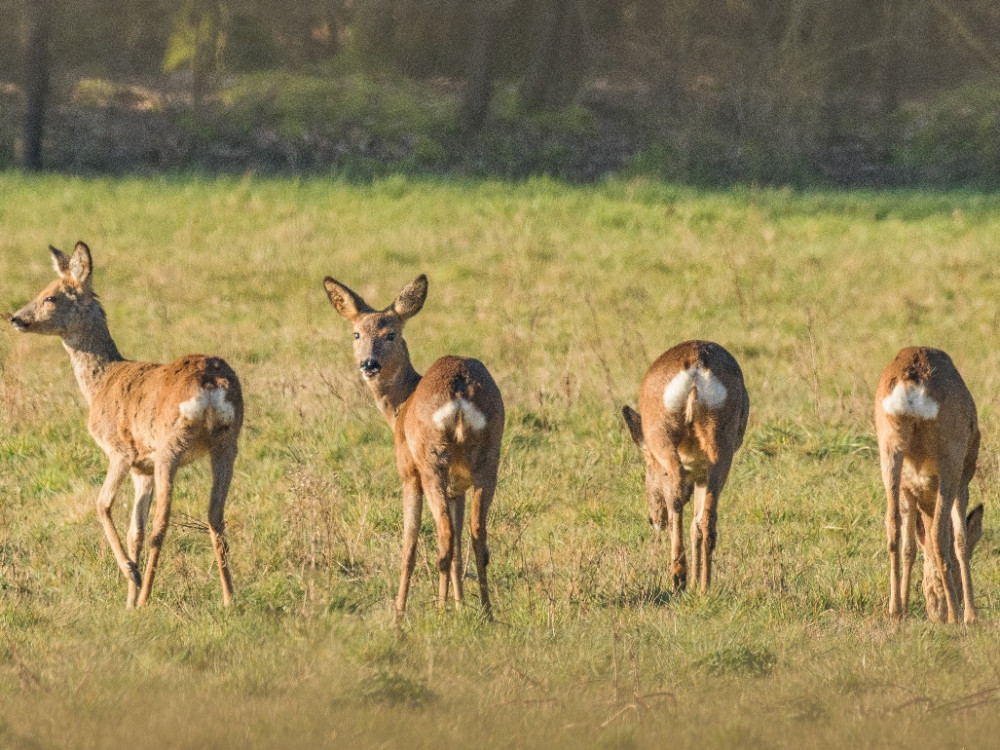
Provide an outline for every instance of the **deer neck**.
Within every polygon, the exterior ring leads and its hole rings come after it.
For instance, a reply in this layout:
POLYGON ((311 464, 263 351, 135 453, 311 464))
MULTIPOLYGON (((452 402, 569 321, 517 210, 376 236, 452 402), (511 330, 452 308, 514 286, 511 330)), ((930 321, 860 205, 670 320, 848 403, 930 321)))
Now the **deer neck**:
POLYGON ((390 427, 394 429, 397 416, 401 407, 413 393, 421 379, 421 375, 416 372, 408 360, 405 365, 392 375, 368 381, 377 405, 390 427))
POLYGON ((108 371, 111 365, 124 360, 112 338, 106 322, 103 309, 96 305, 94 315, 85 327, 63 337, 63 344, 70 356, 75 376, 89 406, 95 393, 108 371))

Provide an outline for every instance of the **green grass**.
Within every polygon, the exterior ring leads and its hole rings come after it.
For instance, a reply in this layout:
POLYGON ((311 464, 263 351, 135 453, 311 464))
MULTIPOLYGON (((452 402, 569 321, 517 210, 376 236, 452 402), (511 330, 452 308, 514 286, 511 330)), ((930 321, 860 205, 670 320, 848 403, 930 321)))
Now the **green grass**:
MULTIPOLYGON (((183 470, 151 607, 125 613, 125 586, 96 524, 92 505, 106 465, 85 430, 85 411, 65 353, 56 340, 0 333, 0 747, 108 747, 138 738, 151 747, 664 747, 992 747, 1000 689, 997 495, 1000 367, 996 297, 1000 197, 976 194, 761 191, 700 192, 637 179, 575 189, 546 179, 517 184, 386 179, 362 186, 337 181, 173 178, 96 180, 0 175, 0 310, 14 310, 53 277, 46 246, 89 241, 113 334, 126 356, 163 361, 190 352, 220 353, 239 371, 248 398, 247 420, 227 515, 238 603, 224 612, 204 523, 209 474, 203 464, 183 470), (401 515, 391 436, 354 371, 348 327, 328 305, 320 280, 330 274, 382 305, 421 271, 431 277, 428 303, 406 332, 418 370, 446 352, 480 357, 501 384, 508 410, 504 457, 490 526, 497 624, 480 623, 474 585, 462 612, 436 613, 428 552, 435 543, 427 517, 404 632, 393 629, 391 603, 397 581, 401 515), (915 590, 916 615, 898 628, 886 622, 887 567, 870 404, 879 372, 902 345, 938 345, 951 353, 979 404, 984 441, 972 502, 987 502, 986 531, 973 563, 982 623, 970 631, 927 624, 915 590), (722 500, 714 586, 709 596, 671 595, 665 545, 649 538, 639 456, 619 419, 652 359, 670 345, 694 336, 718 340, 741 360, 751 398, 750 427, 722 500)), ((116 518, 123 529, 130 490, 123 493, 116 518)))

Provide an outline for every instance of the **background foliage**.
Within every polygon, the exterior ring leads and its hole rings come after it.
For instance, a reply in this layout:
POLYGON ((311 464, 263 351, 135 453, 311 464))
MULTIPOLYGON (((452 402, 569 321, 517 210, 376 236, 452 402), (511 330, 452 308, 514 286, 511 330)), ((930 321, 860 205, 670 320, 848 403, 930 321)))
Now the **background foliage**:
POLYGON ((60 169, 119 172, 163 167, 244 170, 346 169, 365 174, 391 170, 518 176, 543 173, 587 179, 610 172, 640 172, 700 182, 754 181, 788 183, 824 181, 873 185, 923 182, 998 185, 1000 10, 992 0, 776 0, 504 0, 495 3, 472 0, 83 0, 69 4, 0 0, 0 15, 15 22, 0 25, 0 165, 15 163, 25 66, 32 43, 28 9, 47 8, 53 24, 48 40, 54 86, 45 164, 60 169), (97 103, 79 93, 82 80, 110 81, 109 95, 97 103), (437 101, 443 117, 425 118, 421 104, 437 101), (386 113, 386 98, 407 105, 386 113), (250 108, 233 106, 233 89, 250 108))

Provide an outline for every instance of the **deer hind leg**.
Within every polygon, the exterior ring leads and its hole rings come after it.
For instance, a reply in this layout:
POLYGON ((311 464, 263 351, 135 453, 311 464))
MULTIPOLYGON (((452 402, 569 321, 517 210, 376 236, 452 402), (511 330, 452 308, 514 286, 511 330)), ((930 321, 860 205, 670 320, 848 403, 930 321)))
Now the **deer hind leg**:
POLYGON ((889 614, 891 618, 898 619, 903 615, 900 587, 900 510, 899 506, 903 456, 901 452, 889 452, 883 449, 880 453, 881 470, 886 494, 886 505, 885 524, 890 567, 890 577, 889 614))
POLYGON ((487 516, 496 488, 497 467, 495 463, 473 478, 471 515, 470 522, 471 542, 476 561, 477 575, 483 614, 487 620, 492 621, 493 617, 488 585, 487 570, 490 560, 490 556, 487 541, 487 516))
POLYGON ((144 474, 133 470, 131 475, 135 496, 130 525, 127 538, 129 555, 136 566, 136 576, 129 576, 127 607, 132 609, 135 605, 140 583, 138 572, 138 567, 144 542, 145 528, 154 492, 154 484, 153 475, 144 474))
POLYGON ((693 489, 693 484, 678 480, 674 482, 668 479, 668 484, 674 484, 674 488, 669 488, 664 494, 669 509, 668 520, 670 528, 671 556, 671 568, 674 592, 678 593, 686 588, 687 582, 687 562, 684 544, 683 529, 683 510, 684 506, 691 496, 693 489))
POLYGON ((975 622, 976 616, 971 575, 971 548, 968 542, 967 529, 968 483, 960 488, 958 499, 952 509, 951 518, 954 535, 954 548, 962 590, 964 614, 963 619, 967 625, 975 622))
POLYGON ((942 579, 946 601, 948 623, 956 623, 958 619, 959 592, 956 580, 955 559, 952 550, 959 546, 958 536, 953 531, 961 528, 962 536, 961 546, 965 547, 964 520, 953 529, 953 515, 956 505, 962 505, 956 502, 958 486, 957 478, 948 472, 942 470, 939 477, 939 489, 931 526, 930 537, 934 554, 942 579))
POLYGON ((403 540, 400 582, 395 605, 396 622, 399 622, 405 612, 411 576, 416 562, 416 551, 419 535, 423 501, 421 484, 418 476, 414 476, 404 480, 403 493, 403 540))
POLYGON ((699 483, 693 486, 693 496, 692 520, 690 528, 691 553, 692 587, 700 578, 700 572, 704 563, 703 548, 703 518, 707 488, 704 483, 699 483))
POLYGON ((451 562, 450 574, 452 593, 456 608, 460 607, 463 596, 463 566, 462 531, 464 523, 465 507, 466 500, 465 493, 461 493, 447 498, 447 504, 453 532, 452 541, 453 552, 451 562))
POLYGON ((132 583, 138 582, 139 574, 135 560, 128 557, 123 547, 112 517, 112 509, 115 498, 129 468, 129 462, 124 458, 112 457, 107 475, 96 500, 96 508, 99 521, 105 533, 106 538, 119 567, 128 580, 132 583))
POLYGON ((702 506, 699 512, 701 529, 700 539, 701 545, 700 557, 702 565, 694 570, 696 574, 700 573, 700 593, 706 593, 711 583, 712 560, 717 541, 717 518, 719 497, 726 483, 731 466, 732 453, 721 453, 709 470, 708 478, 704 491, 702 506))
POLYGON ((442 467, 421 476, 424 493, 434 519, 438 544, 438 557, 439 583, 438 604, 439 608, 444 608, 448 596, 454 547, 454 539, 453 526, 446 495, 447 477, 447 467, 442 467))
POLYGON ((233 585, 228 563, 228 546, 225 536, 224 509, 233 474, 233 470, 237 452, 235 445, 227 445, 212 451, 211 462, 213 481, 210 497, 209 514, 209 529, 221 582, 224 606, 230 606, 233 595, 233 585))
POLYGON ((901 549, 900 592, 901 615, 905 617, 908 613, 910 595, 912 572, 917 553, 916 536, 917 517, 919 513, 916 497, 910 489, 901 489, 900 518, 901 549))
POLYGON ((149 540, 149 552, 142 583, 136 603, 137 607, 145 606, 151 593, 155 572, 163 542, 168 528, 172 497, 173 482, 178 468, 176 459, 172 457, 167 460, 160 460, 154 463, 154 494, 156 502, 149 540))

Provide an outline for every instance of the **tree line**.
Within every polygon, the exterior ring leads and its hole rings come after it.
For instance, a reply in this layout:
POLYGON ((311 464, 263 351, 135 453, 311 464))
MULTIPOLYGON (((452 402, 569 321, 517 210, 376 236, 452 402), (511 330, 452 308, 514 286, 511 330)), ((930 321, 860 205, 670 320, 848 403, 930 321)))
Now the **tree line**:
POLYGON ((382 66, 411 79, 446 78, 461 87, 460 129, 472 133, 488 124, 497 86, 513 86, 525 111, 556 110, 580 102, 583 92, 599 87, 628 94, 634 106, 685 133, 713 132, 722 143, 755 143, 766 138, 779 151, 862 139, 892 144, 906 107, 972 86, 992 92, 1000 88, 1000 5, 993 0, 286 0, 79 0, 0 0, 0 15, 15 22, 0 24, 0 78, 18 83, 24 101, 23 158, 26 167, 40 167, 46 107, 56 80, 79 75, 127 79, 185 71, 196 110, 222 76, 269 70, 322 70, 325 63, 348 56, 365 65, 382 66))

